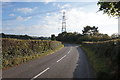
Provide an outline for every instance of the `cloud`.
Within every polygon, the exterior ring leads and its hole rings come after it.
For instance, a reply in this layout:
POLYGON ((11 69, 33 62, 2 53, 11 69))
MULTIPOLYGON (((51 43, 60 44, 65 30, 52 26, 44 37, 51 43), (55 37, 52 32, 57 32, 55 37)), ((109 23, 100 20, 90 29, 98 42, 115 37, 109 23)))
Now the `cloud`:
MULTIPOLYGON (((98 28, 101 33, 106 33, 110 35, 114 33, 118 32, 118 20, 114 18, 111 18, 104 14, 104 15, 100 12, 97 13, 93 11, 88 11, 88 13, 85 9, 84 11, 84 7, 82 10, 81 7, 77 8, 73 7, 75 8, 66 9, 66 18, 67 18, 66 22, 67 28, 67 32, 78 32, 82 33, 81 32, 85 26, 89 25, 92 26, 96 26, 100 28, 98 28)), ((26 26, 22 25, 24 26, 12 27, 5 27, 4 30, 6 32, 18 34, 24 34, 40 36, 50 36, 52 34, 56 34, 56 35, 61 32, 61 20, 59 19, 62 19, 62 12, 61 14, 55 13, 47 13, 45 17, 38 19, 38 23, 36 23, 37 19, 35 22, 35 24, 28 26, 26 26), (59 31, 58 29, 59 27, 59 31)), ((19 21, 26 21, 32 18, 33 17, 26 17, 18 16, 16 19, 19 21)), ((53 4, 56 6, 59 4, 53 4)), ((33 22, 34 24, 34 21, 33 22)))
MULTIPOLYGON (((2 0, 2 2, 47 2, 45 3, 52 2, 97 2, 99 0, 20 0, 22 1, 16 0, 2 0)), ((108 0, 112 2, 114 1, 112 0, 108 0)), ((119 0, 114 0, 117 1, 119 0)), ((107 0, 107 2, 108 2, 108 1, 107 0)))
POLYGON ((18 8, 17 11, 27 14, 25 13, 28 13, 32 12, 32 9, 30 8, 18 8))
POLYGON ((14 10, 25 14, 30 13, 37 9, 37 7, 33 7, 35 8, 18 8, 14 10))
POLYGON ((43 0, 43 3, 44 1, 47 5, 47 3, 57 1, 55 0, 43 0))
POLYGON ((66 10, 66 17, 68 18, 67 23, 67 29, 70 31, 74 31, 81 32, 84 26, 85 27, 86 25, 95 26, 99 27, 100 32, 109 34, 116 33, 117 31, 117 29, 118 25, 117 27, 118 21, 117 19, 108 17, 108 15, 104 15, 101 13, 91 12, 87 12, 83 10, 80 9, 82 8, 75 8, 71 9, 70 8, 67 12, 66 10))
MULTIPOLYGON (((2 2, 98 2, 100 0, 20 0, 22 1, 16 0, 2 0, 2 2)), ((120 0, 102 0, 105 2, 118 2, 120 0)))
MULTIPOLYGON (((76 32, 74 31, 81 33, 82 33, 83 27, 87 26, 87 25, 99 27, 98 29, 101 33, 105 33, 106 35, 106 33, 110 35, 117 32, 118 30, 118 20, 113 18, 108 17, 107 15, 103 15, 102 13, 91 12, 87 12, 83 10, 80 9, 82 8, 72 8, 68 10, 66 10, 66 16, 67 20, 66 21, 67 32, 76 32)), ((44 18, 37 21, 39 22, 34 24, 36 25, 26 26, 19 26, 15 28, 10 28, 4 29, 4 31, 12 33, 14 32, 16 34, 25 34, 39 36, 45 36, 49 37, 52 34, 56 34, 56 35, 61 32, 61 21, 60 19, 62 18, 62 14, 58 15, 58 13, 50 13, 44 17, 42 17, 44 18), (42 23, 42 24, 40 23, 41 21, 42 23), (58 29, 59 27, 59 31, 58 29)), ((19 15, 17 19, 20 21, 25 21, 29 19, 30 19, 30 17, 24 18, 20 16, 19 15)))
POLYGON ((71 5, 70 4, 66 4, 60 7, 62 9, 71 7, 71 5))
MULTIPOLYGON (((37 24, 35 24, 28 26, 23 25, 21 26, 18 25, 17 27, 5 27, 3 28, 3 32, 7 33, 20 34, 26 34, 34 36, 47 36, 48 37, 52 35, 50 34, 56 34, 57 33, 58 34, 59 33, 58 28, 59 27, 62 25, 59 23, 59 15, 55 13, 53 13, 49 15, 44 17, 42 20, 42 23, 44 24, 39 23, 41 22, 41 18, 40 21, 39 20, 37 24)), ((23 18, 19 16, 18 19, 18 20, 23 21, 24 19, 23 18)))
POLYGON ((11 13, 13 14, 9 14, 9 16, 15 16, 15 14, 11 13))
MULTIPOLYGON (((38 25, 24 26, 25 25, 15 27, 11 27, 10 29, 10 27, 6 27, 2 29, 3 32, 13 34, 27 34, 33 36, 47 36, 47 37, 51 35, 50 31, 51 31, 50 27, 46 25, 39 25, 38 23, 38 25)), ((54 30, 54 29, 55 28, 51 29, 54 30)))
MULTIPOLYGON (((118 30, 118 20, 115 18, 111 18, 107 15, 106 15, 101 12, 95 13, 97 12, 92 11, 94 12, 90 12, 84 11, 84 9, 80 7, 78 8, 73 8, 66 10, 66 19, 67 19, 66 21, 67 25, 66 23, 67 31, 70 32, 76 32, 74 31, 82 33, 83 27, 87 26, 87 25, 99 27, 98 30, 102 33, 108 34, 110 35, 117 32, 118 30)), ((61 29, 61 20, 59 19, 62 19, 62 13, 58 15, 57 13, 53 13, 49 15, 48 15, 45 17, 44 17, 43 21, 45 22, 46 26, 49 31, 49 33, 54 33, 56 34, 60 32, 61 30, 58 31, 58 28, 61 29)))
POLYGON ((29 17, 25 17, 25 18, 21 16, 18 16, 16 19, 16 20, 21 21, 26 21, 32 18, 31 16, 29 17))
POLYGON ((60 9, 69 8, 72 6, 69 4, 60 5, 59 3, 55 3, 54 1, 53 6, 60 8, 60 9))
POLYGON ((55 2, 54 1, 53 6, 60 8, 60 4, 55 2))

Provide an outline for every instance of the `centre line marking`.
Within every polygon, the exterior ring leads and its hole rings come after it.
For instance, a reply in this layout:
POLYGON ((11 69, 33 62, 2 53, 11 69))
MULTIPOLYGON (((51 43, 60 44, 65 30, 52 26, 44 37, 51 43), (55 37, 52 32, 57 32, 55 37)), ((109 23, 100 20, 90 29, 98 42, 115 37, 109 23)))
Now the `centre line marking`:
POLYGON ((66 55, 64 56, 57 61, 58 62, 62 60, 62 59, 66 57, 66 55))
POLYGON ((69 51, 67 54, 69 54, 72 49, 71 47, 69 51))
POLYGON ((44 73, 51 68, 48 68, 50 67, 47 68, 37 75, 32 78, 31 80, 33 80, 44 73))
POLYGON ((69 51, 67 54, 69 54, 71 52, 69 51))

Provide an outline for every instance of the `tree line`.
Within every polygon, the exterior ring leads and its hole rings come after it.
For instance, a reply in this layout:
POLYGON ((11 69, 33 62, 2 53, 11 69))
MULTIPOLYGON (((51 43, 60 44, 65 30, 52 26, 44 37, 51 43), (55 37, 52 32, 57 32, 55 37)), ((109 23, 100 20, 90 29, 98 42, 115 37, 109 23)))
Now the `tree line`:
MULTIPOLYGON (((120 35, 116 34, 114 34, 110 36, 106 34, 99 33, 98 28, 99 27, 92 26, 94 27, 88 26, 84 27, 84 29, 82 30, 82 34, 75 32, 74 33, 68 32, 64 32, 57 35, 59 36, 55 36, 53 33, 51 36, 51 40, 56 40, 64 42, 71 42, 80 43, 84 41, 103 41, 112 39, 116 39, 120 38, 120 35)), ((102 0, 99 0, 97 4, 99 6, 99 10, 97 11, 103 11, 104 14, 108 14, 108 16, 110 16, 120 18, 120 2, 119 0, 115 2, 106 2, 102 0)))
POLYGON ((98 27, 92 26, 85 26, 82 31, 82 34, 77 32, 72 32, 74 33, 70 32, 63 32, 59 34, 57 35, 59 36, 55 36, 53 33, 51 36, 51 40, 56 40, 64 42, 75 43, 82 43, 84 41, 91 41, 95 42, 100 41, 104 41, 114 39, 116 39, 120 37, 116 34, 114 34, 110 36, 106 34, 100 33, 99 32, 98 27))
POLYGON ((0 36, 0 38, 11 38, 16 39, 29 40, 50 40, 50 37, 39 37, 26 35, 17 35, 9 34, 1 33, 0 36))

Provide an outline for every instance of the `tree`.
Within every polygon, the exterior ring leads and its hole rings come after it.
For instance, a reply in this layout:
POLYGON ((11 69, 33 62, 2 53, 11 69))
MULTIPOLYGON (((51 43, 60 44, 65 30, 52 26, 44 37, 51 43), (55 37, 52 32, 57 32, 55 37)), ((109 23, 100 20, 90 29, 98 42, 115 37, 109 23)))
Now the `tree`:
POLYGON ((85 26, 87 27, 84 27, 83 31, 82 29, 83 35, 96 35, 94 34, 98 33, 98 27, 92 26, 94 27, 89 26, 85 26))
POLYGON ((54 34, 51 35, 51 40, 56 40, 56 38, 54 34))
POLYGON ((103 11, 103 13, 107 13, 109 16, 113 16, 114 17, 115 16, 120 17, 120 1, 118 2, 104 2, 100 0, 100 1, 96 4, 100 6, 99 9, 99 11, 103 11))
POLYGON ((117 39, 119 36, 119 34, 115 33, 111 35, 112 40, 113 39, 117 39))
POLYGON ((67 42, 73 43, 77 43, 79 37, 81 37, 81 34, 77 33, 78 32, 71 33, 73 32, 63 32, 59 34, 58 33, 57 39, 58 41, 67 42))

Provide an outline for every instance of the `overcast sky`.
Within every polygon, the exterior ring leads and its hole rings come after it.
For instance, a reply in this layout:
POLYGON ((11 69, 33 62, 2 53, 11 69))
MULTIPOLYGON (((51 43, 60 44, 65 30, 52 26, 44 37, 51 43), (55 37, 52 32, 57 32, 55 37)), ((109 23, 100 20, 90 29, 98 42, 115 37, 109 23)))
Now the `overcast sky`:
POLYGON ((67 20, 66 19, 67 25, 67 32, 77 32, 82 33, 83 27, 87 26, 87 25, 99 27, 99 29, 98 27, 100 33, 103 33, 111 35, 111 34, 119 32, 118 31, 118 19, 117 19, 114 17, 110 17, 106 14, 103 14, 103 12, 97 12, 99 7, 98 5, 97 7, 97 2, 49 2, 49 0, 46 2, 8 2, 6 3, 5 1, 2 5, 2 32, 12 34, 25 34, 33 36, 43 36, 48 37, 52 34, 54 34, 56 35, 61 32, 61 26, 62 12, 65 11, 67 20))

